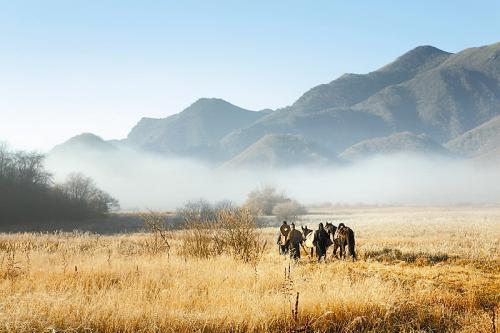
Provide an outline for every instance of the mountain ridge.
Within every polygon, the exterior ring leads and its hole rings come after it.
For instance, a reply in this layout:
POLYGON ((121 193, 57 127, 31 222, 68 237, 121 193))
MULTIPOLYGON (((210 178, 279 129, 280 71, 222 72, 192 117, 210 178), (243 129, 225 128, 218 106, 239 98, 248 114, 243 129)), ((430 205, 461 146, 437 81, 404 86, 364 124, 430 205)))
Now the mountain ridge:
MULTIPOLYGON (((299 144, 293 137, 301 137, 304 141, 322 151, 339 154, 360 143, 377 138, 384 138, 402 132, 411 133, 411 140, 422 143, 428 139, 441 146, 480 126, 500 114, 500 42, 479 47, 468 48, 456 53, 450 53, 429 45, 419 46, 405 53, 386 65, 366 74, 345 74, 326 84, 321 84, 310 89, 289 106, 275 110, 265 109, 258 112, 244 109, 218 98, 201 98, 180 112, 165 118, 143 118, 134 126, 125 139, 113 144, 165 155, 195 158, 219 165, 234 159, 251 146, 255 156, 257 148, 268 149, 269 143, 252 146, 267 136, 286 142, 299 144), (421 133, 427 137, 418 137, 421 133)), ((395 144, 390 139, 387 144, 395 144)))
POLYGON ((125 140, 126 144, 140 149, 169 154, 184 154, 202 147, 212 150, 217 150, 218 141, 226 134, 236 129, 251 124, 259 118, 267 115, 269 111, 260 112, 243 109, 221 99, 215 98, 201 98, 180 112, 165 118, 142 118, 132 129, 125 140))
POLYGON ((239 154, 223 164, 223 168, 237 168, 246 167, 269 168, 287 168, 305 164, 320 166, 329 163, 338 163, 335 156, 330 152, 326 151, 315 145, 308 142, 301 136, 290 134, 268 134, 263 137, 239 154))
POLYGON ((415 134, 411 132, 398 132, 386 137, 375 138, 362 141, 350 147, 339 155, 340 158, 351 162, 382 155, 405 154, 414 154, 430 156, 446 156, 450 155, 450 152, 442 146, 437 143, 425 134, 415 134))

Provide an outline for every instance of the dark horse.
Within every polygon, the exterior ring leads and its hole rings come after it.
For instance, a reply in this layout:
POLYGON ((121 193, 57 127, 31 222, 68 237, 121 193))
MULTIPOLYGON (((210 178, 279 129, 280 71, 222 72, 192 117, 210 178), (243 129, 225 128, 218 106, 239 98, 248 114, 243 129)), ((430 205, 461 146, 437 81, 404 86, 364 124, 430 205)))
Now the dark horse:
POLYGON ((350 257, 351 255, 353 262, 356 258, 355 247, 355 239, 353 230, 342 223, 340 223, 338 228, 331 223, 326 223, 325 228, 329 234, 330 238, 333 243, 334 247, 332 256, 336 256, 337 249, 340 248, 340 258, 344 260, 346 255, 345 246, 347 245, 349 252, 350 257))

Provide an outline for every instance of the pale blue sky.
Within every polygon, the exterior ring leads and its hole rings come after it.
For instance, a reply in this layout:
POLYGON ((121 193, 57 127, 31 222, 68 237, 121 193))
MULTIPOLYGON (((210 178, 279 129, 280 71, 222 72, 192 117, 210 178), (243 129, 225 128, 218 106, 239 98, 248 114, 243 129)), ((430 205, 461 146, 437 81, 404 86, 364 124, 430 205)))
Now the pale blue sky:
POLYGON ((364 73, 376 69, 416 46, 430 44, 450 52, 500 41, 500 1, 214 1, 134 1, 116 0, 0 1, 0 140, 6 140, 15 148, 33 148, 45 150, 80 132, 93 132, 106 138, 123 138, 141 117, 163 117, 180 111, 200 97, 221 97, 239 106, 251 109, 276 108, 289 105, 312 86, 330 81, 346 72, 364 73))

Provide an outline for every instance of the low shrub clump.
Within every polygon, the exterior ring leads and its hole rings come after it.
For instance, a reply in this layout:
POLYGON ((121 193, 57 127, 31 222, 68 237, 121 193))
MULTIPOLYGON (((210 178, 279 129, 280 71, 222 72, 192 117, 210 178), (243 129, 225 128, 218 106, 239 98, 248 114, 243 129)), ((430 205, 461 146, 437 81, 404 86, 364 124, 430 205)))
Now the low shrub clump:
POLYGON ((201 210, 198 208, 183 212, 185 220, 185 229, 182 241, 181 254, 188 256, 199 258, 208 258, 226 254, 245 262, 257 262, 264 252, 267 242, 262 239, 261 232, 257 229, 257 225, 254 217, 247 208, 226 208, 220 209, 211 214, 207 214, 201 210))

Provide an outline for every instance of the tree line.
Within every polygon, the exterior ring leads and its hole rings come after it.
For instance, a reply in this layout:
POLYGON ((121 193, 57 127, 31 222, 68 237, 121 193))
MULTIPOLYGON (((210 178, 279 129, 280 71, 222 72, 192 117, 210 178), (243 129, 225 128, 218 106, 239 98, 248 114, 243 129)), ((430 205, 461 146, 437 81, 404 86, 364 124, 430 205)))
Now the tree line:
POLYGON ((9 150, 5 144, 0 144, 0 225, 11 225, 15 223, 29 223, 52 222, 73 221, 105 216, 118 206, 118 201, 110 195, 97 187, 92 179, 80 173, 70 174, 64 183, 55 183, 52 174, 45 169, 44 163, 46 156, 37 152, 15 151, 9 150))

